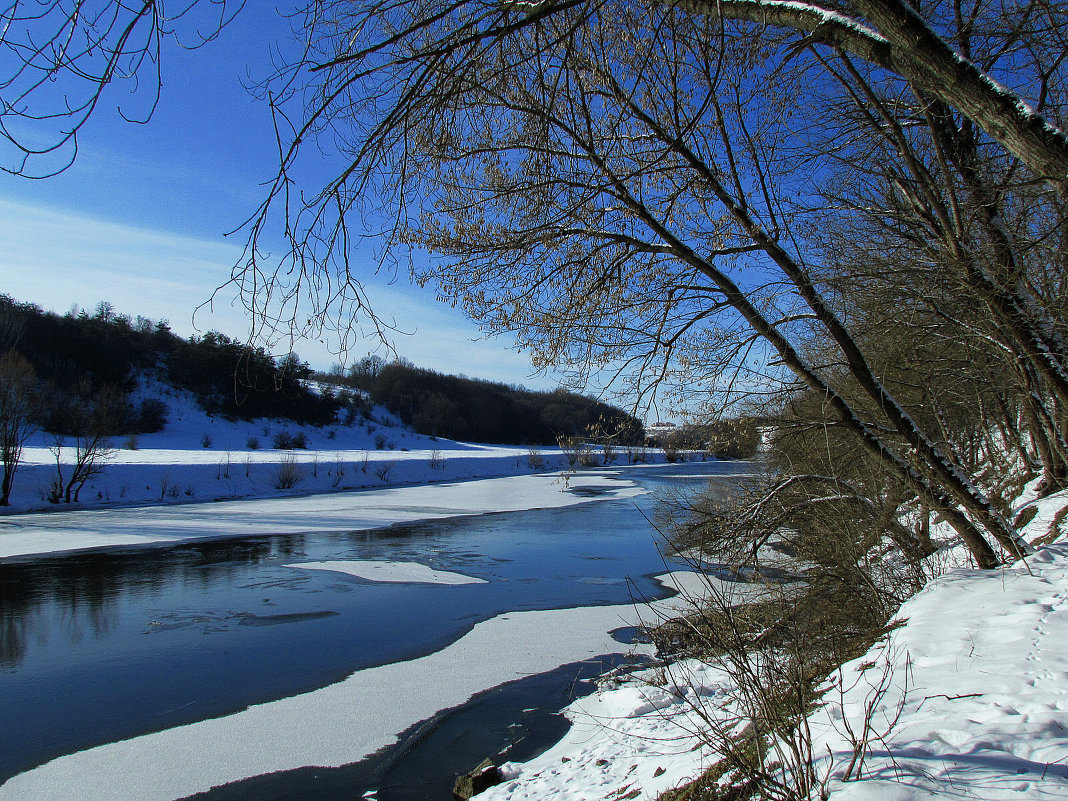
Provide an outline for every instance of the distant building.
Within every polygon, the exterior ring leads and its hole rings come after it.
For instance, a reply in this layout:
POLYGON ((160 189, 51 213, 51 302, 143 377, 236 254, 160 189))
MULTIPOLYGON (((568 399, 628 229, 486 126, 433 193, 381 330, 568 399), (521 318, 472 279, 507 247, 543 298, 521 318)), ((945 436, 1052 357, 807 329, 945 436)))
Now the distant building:
POLYGON ((678 427, 674 422, 657 422, 645 427, 646 441, 656 444, 662 442, 677 431, 678 427))

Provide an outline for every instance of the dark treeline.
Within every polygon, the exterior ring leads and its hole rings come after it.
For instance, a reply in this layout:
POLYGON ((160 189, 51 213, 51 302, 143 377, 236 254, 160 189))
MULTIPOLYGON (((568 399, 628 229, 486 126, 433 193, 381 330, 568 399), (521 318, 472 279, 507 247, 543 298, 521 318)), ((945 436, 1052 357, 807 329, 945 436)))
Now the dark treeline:
POLYGON ((563 391, 535 392, 495 383, 445 375, 400 360, 388 364, 378 357, 368 356, 349 369, 315 376, 331 387, 311 390, 312 369, 294 353, 279 358, 215 331, 185 339, 173 333, 167 322, 117 313, 104 301, 93 310, 78 310, 59 315, 0 294, 0 354, 18 354, 20 369, 32 375, 36 424, 47 431, 68 436, 92 429, 108 435, 159 431, 166 422, 167 408, 163 398, 132 399, 139 375, 149 375, 192 393, 205 411, 232 419, 283 418, 307 424, 351 423, 370 412, 370 402, 384 406, 420 433, 488 443, 555 444, 560 437, 611 436, 622 445, 641 441, 642 424, 628 413, 588 397, 563 391))
POLYGON ((562 390, 539 392, 492 382, 448 375, 417 367, 402 360, 387 364, 380 357, 370 356, 361 360, 346 372, 337 368, 326 378, 367 393, 373 402, 386 407, 404 422, 422 433, 454 439, 491 443, 555 444, 561 437, 612 437, 622 445, 641 442, 643 429, 640 421, 626 412, 591 398, 562 390))
POLYGON ((172 333, 167 322, 116 314, 109 303, 100 303, 92 313, 85 310, 60 315, 43 311, 37 306, 0 295, 0 353, 18 353, 37 387, 38 425, 56 434, 75 434, 89 425, 104 429, 107 434, 144 433, 160 430, 165 422, 165 403, 157 398, 144 398, 136 405, 129 400, 140 374, 151 374, 176 387, 190 391, 207 412, 233 418, 283 417, 304 423, 323 424, 333 421, 342 402, 331 392, 319 393, 309 390, 310 368, 293 353, 278 360, 261 348, 248 348, 245 344, 213 331, 186 340, 172 333))

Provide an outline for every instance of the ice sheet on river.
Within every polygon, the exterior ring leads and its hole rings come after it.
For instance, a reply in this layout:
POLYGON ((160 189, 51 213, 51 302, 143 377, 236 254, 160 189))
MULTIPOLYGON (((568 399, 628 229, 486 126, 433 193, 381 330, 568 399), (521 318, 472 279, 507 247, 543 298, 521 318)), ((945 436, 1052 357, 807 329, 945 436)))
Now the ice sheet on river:
POLYGON ((376 561, 366 560, 334 560, 332 561, 297 563, 285 565, 285 567, 336 572, 345 574, 368 581, 391 583, 419 583, 453 585, 487 583, 485 580, 449 571, 439 571, 415 562, 376 561))
POLYGON ((633 482, 616 477, 610 470, 578 474, 565 483, 558 474, 543 474, 294 497, 134 508, 11 515, 0 519, 0 558, 91 548, 148 545, 195 539, 303 533, 310 531, 353 531, 441 518, 489 513, 560 507, 610 498, 628 498, 645 492, 633 482))
MULTIPOLYGON (((247 777, 308 766, 334 767, 352 763, 396 741, 396 735, 441 710, 462 704, 476 693, 500 684, 602 654, 618 653, 622 647, 608 633, 654 612, 630 604, 572 609, 506 613, 476 625, 469 634, 442 650, 422 658, 359 671, 340 682, 315 691, 251 707, 241 712, 78 752, 12 778, 0 788, 0 801, 106 801, 170 801, 247 777)), ((635 652, 651 653, 651 646, 628 646, 635 652)))

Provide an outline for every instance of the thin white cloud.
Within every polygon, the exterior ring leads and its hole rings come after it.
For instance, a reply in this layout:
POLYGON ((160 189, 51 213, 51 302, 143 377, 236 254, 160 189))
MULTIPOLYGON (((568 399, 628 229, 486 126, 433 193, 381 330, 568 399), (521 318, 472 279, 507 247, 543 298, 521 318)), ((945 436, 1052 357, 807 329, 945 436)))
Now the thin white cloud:
MULTIPOLYGON (((222 291, 208 310, 194 311, 229 279, 232 266, 241 258, 241 243, 192 237, 159 230, 104 221, 58 209, 0 199, 0 290, 19 300, 32 302, 61 314, 75 304, 91 309, 100 301, 107 300, 120 312, 170 321, 174 331, 185 335, 214 328, 234 336, 244 336, 249 322, 231 290, 222 291)), ((415 287, 369 280, 368 293, 378 313, 406 333, 393 338, 397 351, 418 365, 446 372, 549 388, 553 382, 532 377, 528 359, 499 340, 481 340, 479 330, 456 310, 436 302, 415 287)), ((301 341, 293 344, 303 359, 324 368, 336 360, 329 341, 301 341)), ((363 340, 349 350, 350 359, 377 347, 374 340, 363 340)))

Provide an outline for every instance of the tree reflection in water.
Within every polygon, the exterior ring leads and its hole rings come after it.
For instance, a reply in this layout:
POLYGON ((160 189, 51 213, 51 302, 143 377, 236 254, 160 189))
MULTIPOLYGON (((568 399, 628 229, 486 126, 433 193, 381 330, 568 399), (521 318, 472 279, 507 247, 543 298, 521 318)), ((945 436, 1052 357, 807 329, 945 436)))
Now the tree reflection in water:
POLYGON ((232 582, 251 566, 268 559, 289 558, 303 554, 305 535, 255 539, 225 540, 147 549, 95 550, 48 558, 32 557, 0 562, 0 667, 9 668, 19 665, 26 655, 30 637, 43 644, 56 635, 74 644, 88 636, 100 637, 110 632, 115 626, 119 598, 129 595, 144 598, 159 596, 177 584, 188 589, 206 588, 232 582), (59 622, 58 632, 49 622, 59 622))

